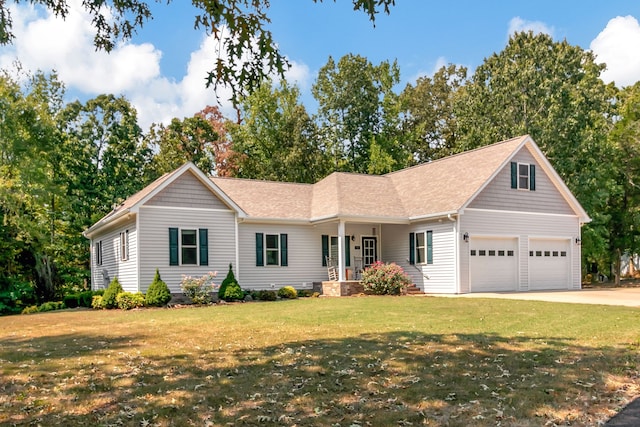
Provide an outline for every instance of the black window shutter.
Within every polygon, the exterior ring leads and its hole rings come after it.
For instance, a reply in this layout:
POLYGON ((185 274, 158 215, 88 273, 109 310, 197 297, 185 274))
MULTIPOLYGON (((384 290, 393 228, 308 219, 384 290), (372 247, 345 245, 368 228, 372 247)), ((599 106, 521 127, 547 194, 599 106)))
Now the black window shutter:
POLYGON ((280 265, 283 266, 288 266, 288 235, 286 234, 280 234, 280 258, 281 256, 280 265))
POLYGON ((208 259, 208 229, 199 229, 199 244, 200 266, 209 266, 208 259))
POLYGON ((427 231, 427 243, 426 241, 427 249, 427 254, 426 256, 427 260, 427 264, 433 264, 433 232, 431 231, 427 231))
POLYGON ((322 235, 322 266, 327 266, 327 258, 329 255, 329 236, 327 235, 322 235))
POLYGON ((511 162, 511 188, 513 189, 517 189, 518 187, 518 171, 517 169, 518 167, 516 162, 511 162))
POLYGON ((415 265, 415 233, 411 232, 413 233, 409 233, 409 263, 413 265, 414 263, 415 265))
POLYGON ((178 228, 169 228, 169 265, 174 266, 179 264, 178 257, 178 228))
POLYGON ((255 234, 256 238, 256 266, 264 266, 264 238, 263 233, 257 233, 255 234))
POLYGON ((350 236, 346 235, 348 236, 345 236, 345 250, 346 266, 349 267, 350 265, 350 236))
POLYGON ((532 164, 530 166, 530 189, 531 191, 535 191, 536 187, 535 172, 535 166, 536 165, 532 164))

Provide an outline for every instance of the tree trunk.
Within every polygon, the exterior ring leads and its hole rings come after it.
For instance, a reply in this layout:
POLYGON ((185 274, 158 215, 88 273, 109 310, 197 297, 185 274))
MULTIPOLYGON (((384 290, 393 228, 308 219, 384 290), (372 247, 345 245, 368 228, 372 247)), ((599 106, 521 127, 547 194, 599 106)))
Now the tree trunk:
POLYGON ((621 254, 622 256, 620 249, 616 249, 615 268, 614 274, 615 278, 615 284, 616 286, 620 286, 621 266, 621 254))

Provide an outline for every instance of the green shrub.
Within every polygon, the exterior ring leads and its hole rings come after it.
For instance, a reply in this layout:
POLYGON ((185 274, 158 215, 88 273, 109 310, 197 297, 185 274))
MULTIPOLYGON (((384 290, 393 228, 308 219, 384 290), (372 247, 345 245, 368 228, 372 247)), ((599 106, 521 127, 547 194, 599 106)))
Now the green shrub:
POLYGON ((79 294, 73 293, 75 294, 68 294, 63 296, 63 301, 67 308, 74 308, 78 307, 79 303, 79 294))
POLYGON ((146 304, 149 306, 163 306, 167 304, 171 299, 171 294, 169 289, 166 283, 161 280, 160 274, 158 269, 156 269, 155 275, 153 280, 148 289, 146 295, 146 304))
POLYGON ((89 291, 84 291, 78 294, 78 306, 83 307, 91 308, 92 306, 92 299, 95 294, 97 294, 92 291, 88 290, 89 291))
POLYGON ((58 310, 66 308, 63 302, 59 301, 55 302, 51 301, 50 302, 46 302, 38 306, 38 312, 44 312, 58 310))
POLYGON ((191 299, 194 304, 206 304, 211 302, 211 294, 214 290, 213 278, 217 275, 213 272, 210 272, 205 275, 198 278, 190 276, 182 276, 182 280, 180 285, 184 294, 191 299))
POLYGON ((296 299, 297 297, 297 291, 291 286, 284 286, 278 290, 277 294, 280 298, 287 299, 296 299))
POLYGON ((33 305, 24 308, 21 313, 24 314, 31 314, 36 313, 39 311, 37 305, 33 305))
POLYGON ((103 295, 102 304, 103 308, 111 309, 112 308, 117 308, 117 302, 116 298, 118 294, 124 291, 116 276, 114 278, 111 282, 106 290, 103 295))
POLYGON ((92 298, 92 300, 91 307, 95 309, 103 309, 105 308, 103 304, 103 296, 101 295, 94 295, 92 298))
POLYGON ((306 289, 300 289, 302 290, 297 290, 297 294, 299 298, 307 297, 311 297, 314 291, 306 289))
POLYGON ((232 268, 232 264, 229 264, 229 271, 226 277, 222 282, 218 291, 218 298, 227 301, 233 301, 240 300, 244 299, 245 295, 240 286, 235 278, 232 268))
POLYGON ((145 303, 145 295, 140 292, 133 293, 129 292, 120 292, 116 297, 117 305, 119 309, 127 310, 144 307, 145 303))
POLYGON ((267 290, 259 290, 257 294, 257 299, 263 301, 274 301, 277 299, 277 295, 275 291, 267 290))
POLYGON ((401 293, 403 289, 412 282, 401 267, 394 263, 386 264, 378 261, 363 271, 361 282, 366 292, 379 295, 397 295, 401 293))

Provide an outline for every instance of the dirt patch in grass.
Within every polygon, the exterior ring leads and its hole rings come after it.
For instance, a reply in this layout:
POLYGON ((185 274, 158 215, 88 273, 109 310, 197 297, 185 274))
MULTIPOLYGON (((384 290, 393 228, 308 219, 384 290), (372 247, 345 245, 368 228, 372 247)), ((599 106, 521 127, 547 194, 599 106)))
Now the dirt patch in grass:
POLYGON ((588 307, 527 301, 455 300, 444 298, 367 298, 321 299, 233 305, 182 310, 151 310, 136 312, 66 312, 4 318, 6 326, 0 333, 0 425, 104 425, 159 426, 182 425, 376 426, 407 425, 487 426, 598 425, 617 413, 632 397, 639 394, 640 311, 621 307, 588 307))

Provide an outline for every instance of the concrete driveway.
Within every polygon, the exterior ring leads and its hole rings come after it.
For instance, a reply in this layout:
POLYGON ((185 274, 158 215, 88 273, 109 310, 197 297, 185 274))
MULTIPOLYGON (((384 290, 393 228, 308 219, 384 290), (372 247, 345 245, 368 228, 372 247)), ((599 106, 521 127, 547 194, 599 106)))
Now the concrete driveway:
POLYGON ((533 300, 568 303, 595 304, 640 307, 640 287, 634 288, 599 288, 568 291, 542 291, 520 292, 500 292, 478 293, 455 295, 445 295, 439 294, 436 296, 449 296, 463 298, 492 298, 526 300, 533 300))

